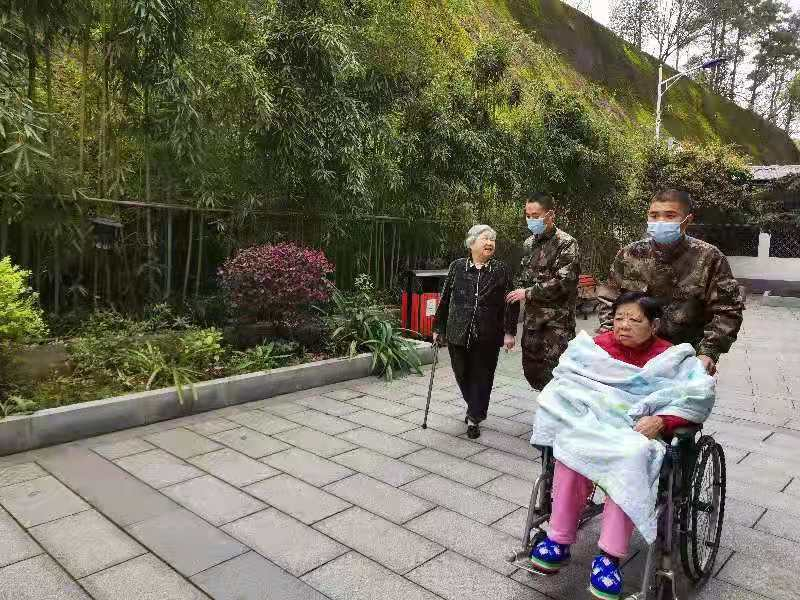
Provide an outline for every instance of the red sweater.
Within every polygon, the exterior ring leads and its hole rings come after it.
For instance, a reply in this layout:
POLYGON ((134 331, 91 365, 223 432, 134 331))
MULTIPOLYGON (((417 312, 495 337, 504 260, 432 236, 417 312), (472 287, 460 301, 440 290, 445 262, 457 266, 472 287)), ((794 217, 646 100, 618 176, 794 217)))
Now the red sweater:
MULTIPOLYGON (((647 343, 637 348, 631 348, 624 346, 617 341, 612 331, 608 331, 594 338, 595 343, 604 350, 613 358, 638 367, 644 367, 647 362, 671 347, 671 343, 656 336, 647 343)), ((668 435, 676 428, 690 424, 686 419, 680 417, 666 415, 660 417, 665 425, 664 433, 668 435)))

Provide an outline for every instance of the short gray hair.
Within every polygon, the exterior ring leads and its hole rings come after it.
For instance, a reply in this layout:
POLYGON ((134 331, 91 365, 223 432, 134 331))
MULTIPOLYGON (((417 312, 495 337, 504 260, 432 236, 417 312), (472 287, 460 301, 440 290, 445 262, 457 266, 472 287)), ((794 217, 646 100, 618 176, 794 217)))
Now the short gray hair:
POLYGON ((488 234, 488 238, 491 240, 496 240, 497 235, 495 230, 487 225, 479 224, 469 229, 465 241, 465 247, 469 250, 481 235, 488 234))

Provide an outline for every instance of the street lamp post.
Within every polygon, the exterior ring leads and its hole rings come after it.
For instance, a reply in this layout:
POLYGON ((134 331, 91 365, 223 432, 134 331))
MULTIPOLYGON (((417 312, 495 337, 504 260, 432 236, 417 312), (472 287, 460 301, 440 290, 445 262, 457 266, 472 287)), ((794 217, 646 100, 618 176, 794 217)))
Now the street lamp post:
POLYGON ((701 69, 707 69, 712 68, 726 61, 728 58, 721 57, 709 60, 698 66, 688 70, 680 72, 666 79, 663 79, 663 64, 659 64, 659 76, 657 92, 655 136, 658 141, 660 137, 662 106, 662 98, 668 89, 681 78, 689 75, 701 69))

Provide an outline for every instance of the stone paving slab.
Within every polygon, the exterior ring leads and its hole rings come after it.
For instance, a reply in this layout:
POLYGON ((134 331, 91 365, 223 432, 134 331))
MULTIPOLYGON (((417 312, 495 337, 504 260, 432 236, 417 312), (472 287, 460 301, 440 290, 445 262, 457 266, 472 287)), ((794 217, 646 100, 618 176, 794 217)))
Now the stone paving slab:
POLYGON ((281 471, 233 450, 226 448, 188 459, 188 462, 236 487, 243 487, 276 475, 281 471))
POLYGON ((0 597, 4 600, 92 600, 51 557, 41 555, 11 565, 0 569, 0 597))
POLYGON ((257 459, 289 448, 288 444, 247 428, 241 427, 241 428, 225 431, 211 436, 212 439, 251 458, 257 459))
POLYGON ((191 578, 193 583, 216 600, 327 600, 324 596, 305 583, 297 579, 254 552, 248 553, 209 569, 191 578))
POLYGON ((311 396, 298 399, 295 402, 312 409, 326 413, 333 416, 344 416, 353 413, 358 412, 361 408, 345 402, 336 400, 323 396, 311 396))
POLYGON ((757 506, 731 498, 726 498, 726 504, 725 509, 724 522, 728 522, 737 523, 746 527, 752 527, 767 511, 764 507, 757 506))
POLYGON ((350 404, 392 417, 397 417, 414 411, 414 407, 408 405, 395 402, 381 398, 369 396, 359 396, 349 400, 350 404))
POLYGON ((126 531, 145 546, 183 575, 189 577, 241 554, 245 553, 248 549, 221 531, 187 510, 180 509, 128 527, 126 531))
POLYGON ((12 516, 27 528, 90 509, 89 505, 52 476, 46 476, 37 479, 0 488, 0 502, 12 516))
POLYGON ((545 596, 462 556, 452 552, 448 552, 435 558, 407 575, 411 580, 439 595, 447 600, 485 600, 489 597, 493 600, 546 600, 545 596))
POLYGON ((784 514, 779 511, 767 510, 756 524, 755 529, 779 537, 788 539, 800 543, 800 518, 784 514))
POLYGON ((176 428, 145 437, 145 440, 180 458, 188 458, 196 455, 203 454, 222 448, 219 444, 213 442, 207 438, 191 431, 181 428, 176 428))
POLYGON ((240 425, 233 421, 222 418, 213 418, 193 424, 187 425, 186 428, 201 435, 208 436, 225 431, 238 428, 240 425))
POLYGON ((511 575, 517 569, 505 558, 520 546, 515 538, 479 523, 452 511, 439 507, 405 524, 405 527, 439 544, 504 575, 511 575))
POLYGON ((175 510, 178 506, 173 502, 115 465, 92 452, 80 449, 65 447, 47 452, 39 461, 44 467, 106 516, 122 527, 135 523, 175 510))
POLYGON ((325 397, 340 401, 349 401, 363 396, 364 394, 361 392, 353 390, 346 388, 341 388, 343 389, 333 390, 321 394, 325 397))
POLYGON ((486 467, 482 467, 478 465, 429 448, 421 450, 403 457, 403 461, 431 472, 472 487, 478 487, 500 476, 500 472, 486 467))
POLYGON ((250 516, 225 526, 224 530, 272 562, 298 577, 322 565, 347 552, 348 548, 281 512, 273 508, 250 516))
POLYGON ((775 560, 761 560, 735 553, 732 558, 726 563, 719 574, 720 579, 750 591, 761 594, 774 600, 795 600, 798 596, 797 591, 800 584, 800 575, 796 569, 787 569, 783 562, 775 560))
POLYGON ((424 430, 417 429, 401 435, 403 439, 413 442, 419 446, 425 446, 454 456, 460 458, 466 458, 486 449, 479 444, 459 438, 431 429, 424 430))
POLYGON ((330 460, 348 467, 354 471, 359 472, 395 487, 401 486, 425 475, 425 471, 366 448, 359 448, 349 452, 338 455, 330 460))
POLYGON ((306 427, 299 427, 299 428, 277 434, 275 437, 280 440, 300 448, 314 453, 327 458, 354 449, 355 445, 343 440, 317 431, 306 427))
POLYGON ((488 525, 517 509, 519 507, 507 501, 436 475, 430 475, 403 486, 402 489, 410 492, 433 503, 452 510, 481 523, 488 525))
POLYGON ((520 457, 516 455, 493 449, 488 449, 480 453, 469 457, 469 461, 528 481, 532 484, 541 472, 541 464, 538 459, 534 460, 520 457))
POLYGON ((532 488, 530 481, 525 480, 506 474, 504 474, 499 477, 478 488, 482 491, 507 500, 521 506, 528 506, 531 498, 532 488))
POLYGON ((354 507, 315 524, 314 528, 345 545, 399 574, 403 574, 409 571, 444 551, 443 547, 408 530, 358 507, 354 507))
POLYGON ((31 534, 51 556, 75 578, 82 578, 117 564, 146 553, 145 549, 116 526, 94 510, 90 510, 34 527, 30 530, 31 534))
POLYGON ((289 475, 283 474, 245 488, 248 493, 264 501, 287 514, 306 524, 310 524, 342 511, 350 507, 349 503, 289 475))
POLYGON ((383 432, 377 431, 366 427, 362 427, 339 435, 338 437, 357 445, 380 453, 393 458, 398 458, 422 448, 421 444, 418 444, 392 436, 383 432))
POLYGON ((139 438, 136 438, 128 440, 95 446, 91 449, 109 460, 113 460, 148 451, 155 450, 155 446, 139 438))
POLYGON ((47 475, 48 474, 35 463, 24 463, 0 469, 0 487, 3 487, 33 480, 47 475))
POLYGON ((480 438, 477 441, 484 446, 486 446, 525 458, 532 460, 539 458, 539 452, 532 447, 527 439, 522 439, 501 433, 488 429, 482 429, 480 438))
POLYGON ((373 600, 377 599, 418 600, 439 600, 439 597, 361 555, 354 552, 350 552, 304 576, 303 580, 316 588, 333 600, 373 600))
POLYGON ((197 477, 203 474, 199 469, 159 449, 156 449, 115 460, 115 464, 154 488, 158 489, 197 477))
POLYGON ((295 413, 286 416, 286 419, 290 420, 300 425, 311 428, 329 435, 336 435, 353 429, 357 429, 361 425, 311 409, 295 413))
POLYGON ((399 419, 377 412, 369 410, 363 410, 348 415, 344 418, 357 424, 390 434, 395 435, 409 431, 418 427, 417 423, 411 423, 406 420, 399 419))
POLYGON ((116 566, 81 580, 82 584, 96 600, 209 600, 207 596, 181 577, 151 553, 116 566))
MULTIPOLYGON (((465 409, 463 406, 458 406, 451 403, 447 403, 431 399, 429 410, 429 414, 439 414, 439 415, 455 417, 463 416, 465 409)), ((426 408, 427 402, 426 397, 416 396, 409 397, 398 401, 398 402, 411 408, 422 411, 426 408)))
POLYGON ((334 462, 298 448, 293 448, 288 450, 268 456, 261 460, 273 467, 315 486, 320 487, 324 486, 354 474, 352 470, 334 462))
POLYGON ((16 522, 6 511, 0 508, 0 568, 36 556, 44 552, 27 533, 16 522))
POLYGON ((351 503, 366 509, 395 523, 401 524, 433 508, 433 504, 417 496, 374 479, 362 474, 357 474, 325 487, 327 491, 351 503))
MULTIPOLYGON (((457 436, 466 433, 467 429, 467 425, 464 421, 463 414, 464 410, 462 408, 456 416, 447 416, 429 412, 427 423, 428 428, 447 434, 457 436)), ((413 424, 415 428, 422 425, 424 417, 424 411, 420 410, 403 415, 401 418, 413 424)))
POLYGON ((266 435, 271 435, 297 428, 298 424, 275 415, 258 410, 253 410, 240 413, 236 415, 229 417, 230 420, 248 428, 257 431, 266 435))
POLYGON ((209 475, 207 475, 168 487, 163 490, 164 494, 213 525, 220 526, 265 508, 263 503, 227 484, 209 475))

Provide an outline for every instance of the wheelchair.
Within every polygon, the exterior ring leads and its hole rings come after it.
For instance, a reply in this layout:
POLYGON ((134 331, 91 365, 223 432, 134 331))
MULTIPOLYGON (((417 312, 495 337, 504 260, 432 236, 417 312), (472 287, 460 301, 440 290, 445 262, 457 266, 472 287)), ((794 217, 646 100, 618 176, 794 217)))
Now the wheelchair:
MULTIPOLYGON (((687 600, 690 586, 701 586, 713 572, 719 548, 725 509, 726 469, 723 449, 710 435, 702 435, 702 425, 677 428, 667 443, 664 461, 660 472, 656 510, 658 522, 656 540, 649 546, 641 585, 635 593, 623 597, 627 600, 687 600), (675 569, 679 561, 682 573, 675 569)), ((545 576, 531 566, 529 557, 533 547, 545 538, 546 534, 542 527, 549 519, 552 508, 552 492, 555 464, 551 448, 535 446, 542 454, 542 473, 534 483, 520 550, 508 558, 514 565, 538 576, 545 576)), ((595 501, 597 490, 596 485, 579 520, 579 530, 603 511, 603 504, 595 501)))

